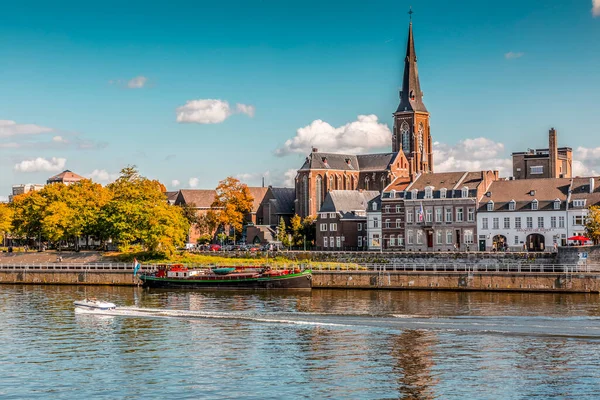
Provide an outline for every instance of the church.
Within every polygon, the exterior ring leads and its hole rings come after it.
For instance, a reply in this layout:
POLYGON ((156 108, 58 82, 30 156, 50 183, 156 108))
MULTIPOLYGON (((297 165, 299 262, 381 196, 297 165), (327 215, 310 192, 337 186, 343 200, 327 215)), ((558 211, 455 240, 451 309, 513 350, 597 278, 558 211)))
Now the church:
POLYGON ((402 89, 399 94, 400 102, 397 110, 393 113, 394 121, 391 146, 392 152, 388 153, 356 155, 319 152, 318 148, 314 147, 297 173, 295 181, 296 201, 295 210, 301 217, 314 216, 318 213, 327 193, 332 190, 352 190, 381 191, 397 178, 407 178, 411 181, 419 173, 433 173, 433 153, 428 110, 425 106, 419 80, 413 30, 411 21, 409 26, 402 84, 402 89))

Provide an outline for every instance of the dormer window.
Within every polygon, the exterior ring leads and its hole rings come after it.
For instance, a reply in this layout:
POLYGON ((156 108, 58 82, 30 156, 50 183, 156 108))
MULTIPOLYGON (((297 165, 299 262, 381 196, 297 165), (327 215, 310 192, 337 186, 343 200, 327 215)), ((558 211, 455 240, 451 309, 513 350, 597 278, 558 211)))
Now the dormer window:
POLYGON ((538 210, 539 203, 537 199, 534 199, 531 204, 531 209, 534 210, 538 210))
POLYGON ((446 188, 442 188, 441 190, 440 188, 440 198, 446 198, 447 196, 447 190, 446 188))
POLYGON ((429 186, 425 188, 425 192, 424 197, 426 199, 432 199, 433 197, 433 187, 429 186))
POLYGON ((372 203, 372 209, 373 211, 377 211, 377 203, 373 202, 375 203, 372 203))
POLYGON ((561 206, 561 202, 560 199, 555 199, 554 202, 554 210, 559 210, 561 206))
POLYGON ((418 197, 418 190, 416 189, 415 188, 412 192, 412 199, 417 199, 418 197))
POLYGON ((489 201, 487 204, 487 211, 494 211, 494 203, 493 201, 489 201))
POLYGON ((586 201, 585 199, 578 199, 573 201, 573 206, 579 208, 581 208, 585 207, 586 201))
POLYGON ((391 190, 390 195, 391 198, 395 198, 396 196, 396 192, 395 190, 391 190))
POLYGON ((514 199, 510 201, 508 205, 509 207, 509 211, 514 211, 516 208, 516 202, 514 199))
POLYGON ((462 190, 461 196, 462 198, 466 198, 469 197, 469 189, 466 187, 465 186, 462 190))
POLYGON ((322 157, 322 161, 325 167, 328 168, 329 168, 328 162, 326 157, 322 157))

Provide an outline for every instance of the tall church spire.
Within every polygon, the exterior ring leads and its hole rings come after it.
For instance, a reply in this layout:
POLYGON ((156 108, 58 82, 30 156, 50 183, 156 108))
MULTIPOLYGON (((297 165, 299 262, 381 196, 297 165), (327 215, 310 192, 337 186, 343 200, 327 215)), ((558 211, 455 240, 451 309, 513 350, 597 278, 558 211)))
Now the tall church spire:
POLYGON ((408 111, 427 112, 427 110, 423 102, 423 94, 420 87, 417 65, 417 59, 414 42, 412 26, 412 10, 408 12, 411 14, 411 20, 409 24, 409 28, 407 44, 406 55, 404 62, 404 73, 403 77, 402 90, 400 93, 400 103, 396 112, 408 111))

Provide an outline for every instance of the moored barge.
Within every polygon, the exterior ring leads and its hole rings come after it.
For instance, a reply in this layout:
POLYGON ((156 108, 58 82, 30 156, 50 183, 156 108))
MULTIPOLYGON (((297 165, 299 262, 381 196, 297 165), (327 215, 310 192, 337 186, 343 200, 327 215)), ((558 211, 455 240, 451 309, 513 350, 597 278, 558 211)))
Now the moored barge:
POLYGON ((298 269, 288 270, 271 270, 266 267, 235 267, 217 268, 206 270, 189 269, 183 266, 162 267, 152 273, 143 273, 139 277, 144 287, 153 288, 179 288, 186 289, 203 288, 226 289, 310 289, 312 281, 311 270, 303 270, 298 269))

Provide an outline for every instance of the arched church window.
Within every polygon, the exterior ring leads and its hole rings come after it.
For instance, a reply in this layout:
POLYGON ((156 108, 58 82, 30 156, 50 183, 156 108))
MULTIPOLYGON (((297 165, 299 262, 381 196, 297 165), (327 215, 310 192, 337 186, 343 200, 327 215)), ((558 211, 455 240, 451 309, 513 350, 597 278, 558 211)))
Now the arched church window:
POLYGON ((322 179, 320 175, 319 174, 316 178, 316 185, 315 183, 316 189, 316 204, 317 212, 320 210, 323 199, 322 179))
POLYGON ((401 125, 402 148, 403 152, 407 155, 410 151, 410 128, 407 122, 405 120, 401 125))
POLYGON ((422 155, 424 152, 424 126, 422 122, 420 124, 419 122, 418 132, 419 150, 422 155))
POLYGON ((369 190, 369 181, 370 181, 368 176, 366 177, 365 178, 365 190, 369 190))
POLYGON ((336 189, 334 187, 334 178, 335 177, 331 176, 329 178, 329 184, 328 191, 336 189))
POLYGON ((309 198, 308 191, 308 180, 306 175, 304 175, 302 181, 303 204, 303 206, 305 215, 309 215, 308 204, 309 204, 308 199, 309 198))

